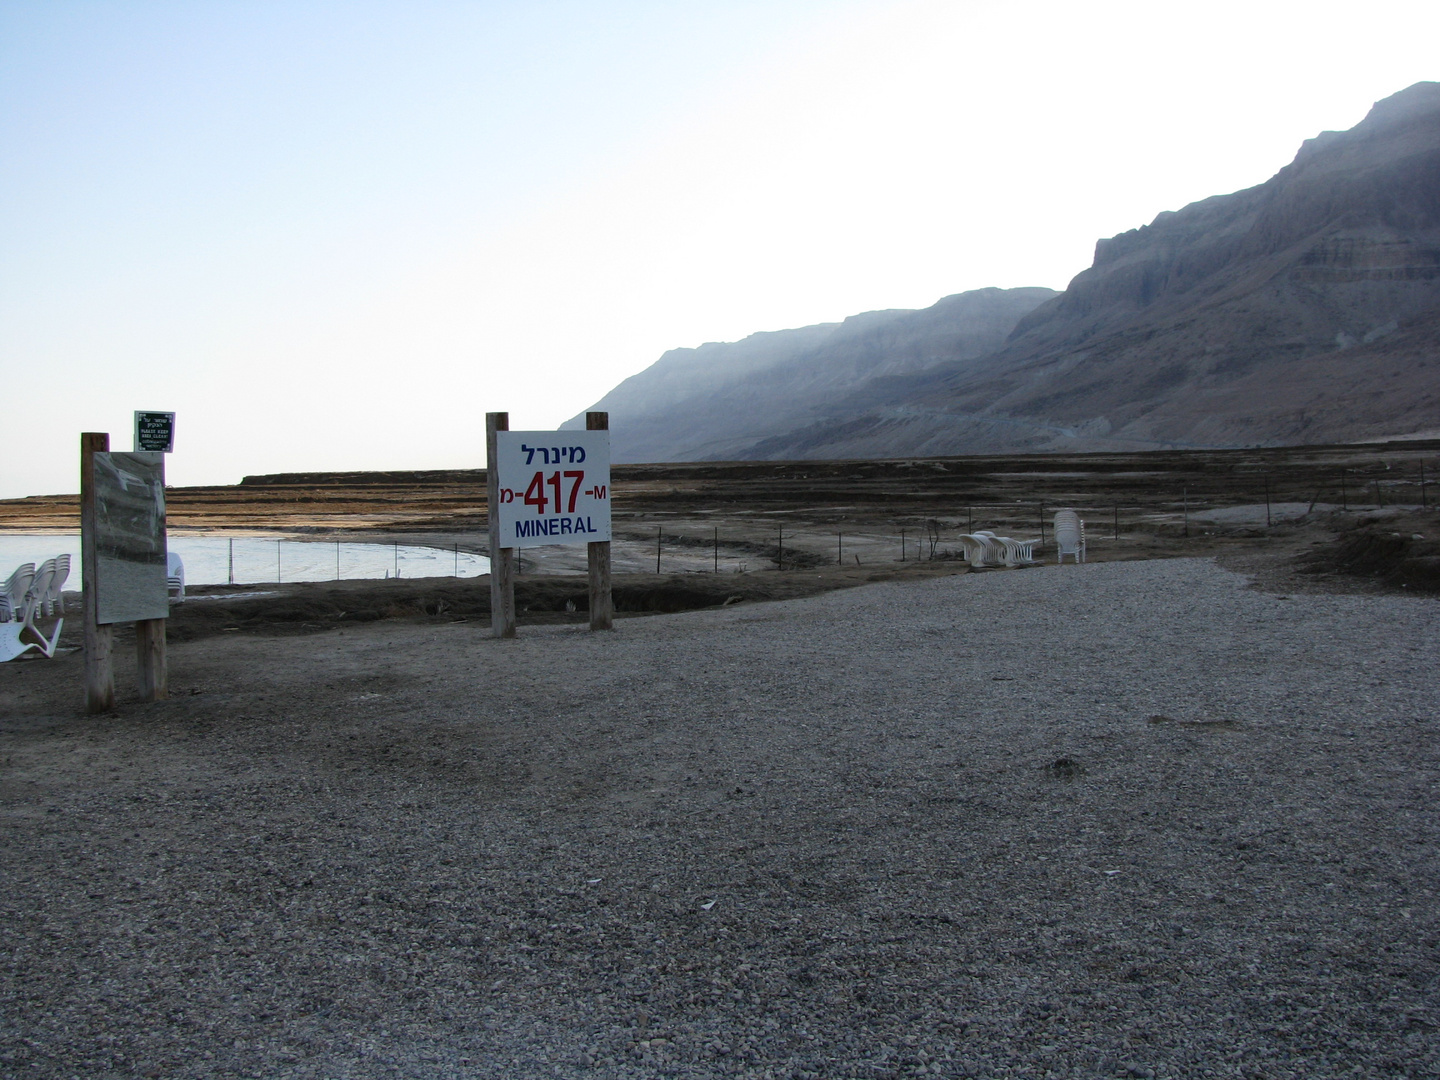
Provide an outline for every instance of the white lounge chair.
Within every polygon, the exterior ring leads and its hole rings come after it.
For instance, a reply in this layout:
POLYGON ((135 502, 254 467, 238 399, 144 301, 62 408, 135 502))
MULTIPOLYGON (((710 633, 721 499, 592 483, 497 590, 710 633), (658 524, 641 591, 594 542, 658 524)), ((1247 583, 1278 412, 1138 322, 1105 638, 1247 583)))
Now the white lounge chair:
POLYGON ((25 623, 26 603, 35 574, 34 563, 26 563, 18 567, 0 586, 0 663, 15 658, 35 646, 32 641, 22 641, 21 637, 27 628, 25 623))
MULTIPOLYGON (((54 596, 59 568, 60 558, 52 558, 44 562, 36 572, 25 600, 21 636, 17 638, 17 643, 33 645, 47 657, 53 657, 63 626, 64 619, 59 617, 49 637, 37 627, 36 620, 58 608, 59 602, 54 596)), ((65 572, 68 577, 68 557, 63 557, 65 561, 65 572)))
POLYGON ((1002 537, 989 530, 982 530, 974 534, 987 545, 987 559, 991 565, 1010 567, 1017 565, 1018 556, 1016 550, 1013 546, 1017 543, 1008 537, 1002 537))
POLYGON ((173 603, 183 603, 185 599, 185 578, 183 562, 178 554, 171 552, 167 552, 167 591, 173 603))
POLYGON ((1065 509, 1056 512, 1054 520, 1054 529, 1057 548, 1057 562, 1063 564, 1064 557, 1069 553, 1077 564, 1085 561, 1086 544, 1083 521, 1074 510, 1065 509))
POLYGON ((24 622, 24 603, 35 574, 35 567, 33 563, 26 563, 18 567, 0 587, 0 622, 24 622))
POLYGON ((973 568, 983 567, 987 565, 987 555, 989 546, 985 539, 973 534, 961 534, 957 538, 963 549, 966 562, 973 568))
POLYGON ((70 555, 66 553, 56 557, 55 561, 56 567, 55 575, 49 590, 49 597, 43 614, 51 616, 64 616, 63 587, 69 575, 71 562, 70 555))
POLYGON ((22 621, 29 623, 43 614, 47 607, 57 568, 56 560, 52 558, 44 561, 37 569, 25 599, 22 621))
POLYGON ((1033 565, 1036 561, 1033 556, 1033 550, 1038 540, 1018 540, 1007 537, 998 537, 997 540, 1004 546, 1006 566, 1020 566, 1033 565))

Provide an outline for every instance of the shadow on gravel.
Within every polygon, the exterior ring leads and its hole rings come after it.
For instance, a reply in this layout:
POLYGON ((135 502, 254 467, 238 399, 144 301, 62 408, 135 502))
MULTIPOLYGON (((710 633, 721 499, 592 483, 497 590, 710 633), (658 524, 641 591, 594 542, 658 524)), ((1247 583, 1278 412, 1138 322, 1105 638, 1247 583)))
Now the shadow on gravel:
MULTIPOLYGON (((191 600, 172 608, 166 632, 170 641, 185 642, 235 630, 266 634, 307 633, 387 619, 458 621, 490 617, 489 578, 438 578, 378 581, 351 581, 193 590, 191 600)), ((868 568, 746 574, 614 575, 612 589, 616 612, 621 617, 680 612, 751 602, 801 598, 878 581, 946 576, 967 572, 964 563, 929 562, 888 569, 868 568)), ((588 585, 582 575, 520 577, 515 586, 516 608, 521 625, 583 623, 588 620, 588 585)))

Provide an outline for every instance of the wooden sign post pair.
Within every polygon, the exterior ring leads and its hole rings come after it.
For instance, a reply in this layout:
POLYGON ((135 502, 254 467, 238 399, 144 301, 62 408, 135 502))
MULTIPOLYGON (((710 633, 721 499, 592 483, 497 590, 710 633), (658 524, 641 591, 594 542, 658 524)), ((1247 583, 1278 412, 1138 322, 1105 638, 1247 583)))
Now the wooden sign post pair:
POLYGON ((586 436, 572 431, 510 433, 508 412, 486 413, 487 457, 487 507, 491 589, 492 631, 500 639, 516 636, 514 589, 517 546, 587 543, 588 597, 591 631, 613 629, 610 537, 608 412, 587 412, 586 436))
POLYGON ((142 700, 153 701, 167 697, 166 620, 168 613, 164 495, 164 463, 162 451, 110 454, 108 433, 81 434, 81 545, 85 684, 87 712, 100 714, 115 707, 112 655, 114 623, 132 622, 135 628, 139 694, 142 700))

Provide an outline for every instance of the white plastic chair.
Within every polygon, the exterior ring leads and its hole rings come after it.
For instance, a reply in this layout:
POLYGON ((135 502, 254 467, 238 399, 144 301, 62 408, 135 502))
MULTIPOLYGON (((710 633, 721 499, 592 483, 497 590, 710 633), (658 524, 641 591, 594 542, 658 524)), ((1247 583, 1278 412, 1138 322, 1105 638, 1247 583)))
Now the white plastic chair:
POLYGON ((64 562, 64 574, 68 576, 69 564, 68 555, 44 561, 35 573, 23 602, 23 615, 18 626, 12 623, 0 643, 0 659, 12 659, 34 646, 48 658, 54 655, 63 628, 64 618, 58 618, 49 637, 36 626, 36 619, 59 609, 60 603, 56 597, 61 562, 64 562))
POLYGON ((972 568, 982 568, 992 564, 992 558, 993 548, 988 538, 978 534, 960 534, 958 539, 964 551, 965 558, 972 568))
POLYGON ((63 587, 68 577, 70 569, 70 555, 66 553, 55 557, 55 574, 49 588, 47 597, 42 598, 42 603, 44 607, 42 614, 49 616, 64 616, 63 587))
POLYGON ((1086 545, 1083 520, 1072 510, 1058 510, 1054 519, 1054 528, 1057 547, 1057 562, 1063 564, 1064 557, 1069 553, 1077 564, 1084 562, 1086 545))
POLYGON ((1001 537, 990 530, 981 530, 974 534, 986 545, 987 550, 986 557, 991 566, 1012 566, 1011 553, 1007 543, 1008 538, 1001 537))
POLYGON ((0 587, 0 622, 24 622, 24 601, 30 589, 35 573, 34 563, 26 563, 18 567, 0 587))
POLYGON ((1039 542, 1035 540, 1018 540, 1007 537, 996 538, 1005 547, 1005 560, 1007 566, 1022 566, 1034 564, 1033 551, 1035 544, 1039 542))
POLYGON ((47 610, 51 591, 57 571, 57 561, 53 558, 44 561, 37 570, 25 598, 22 621, 28 624, 47 610))
POLYGON ((183 603, 185 599, 185 578, 183 562, 178 554, 171 552, 167 552, 167 591, 173 603, 183 603))

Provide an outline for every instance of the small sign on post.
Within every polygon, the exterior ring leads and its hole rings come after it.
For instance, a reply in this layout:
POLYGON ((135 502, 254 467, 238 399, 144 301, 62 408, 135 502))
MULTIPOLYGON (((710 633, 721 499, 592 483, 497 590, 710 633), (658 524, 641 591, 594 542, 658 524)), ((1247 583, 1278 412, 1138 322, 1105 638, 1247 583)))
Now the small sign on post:
POLYGON ((508 413, 488 413, 487 418, 487 495, 491 559, 492 627, 497 637, 514 637, 514 559, 518 548, 559 544, 586 543, 590 576, 591 629, 609 629, 613 623, 609 580, 609 545, 611 534, 608 414, 588 414, 586 431, 508 431, 508 413))
POLYGON ((168 453, 173 452, 175 421, 175 412, 134 411, 134 450, 139 451, 168 453))

